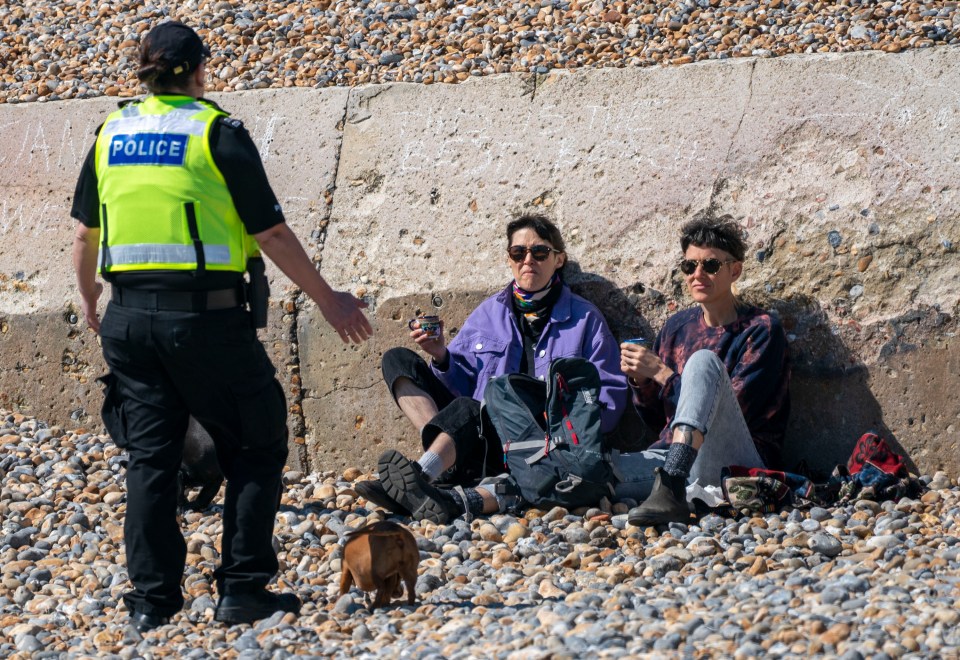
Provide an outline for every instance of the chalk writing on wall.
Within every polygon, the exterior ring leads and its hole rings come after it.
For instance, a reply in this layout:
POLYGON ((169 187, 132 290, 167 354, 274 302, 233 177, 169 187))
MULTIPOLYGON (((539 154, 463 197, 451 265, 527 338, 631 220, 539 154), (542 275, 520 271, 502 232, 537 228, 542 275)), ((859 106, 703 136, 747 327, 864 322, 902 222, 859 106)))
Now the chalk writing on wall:
POLYGON ((275 131, 277 125, 285 120, 285 117, 277 115, 270 115, 265 117, 257 115, 254 119, 252 128, 248 129, 253 140, 257 144, 260 157, 263 162, 266 163, 270 160, 270 146, 274 139, 275 131))
MULTIPOLYGON (((0 125, 0 134, 10 137, 13 147, 0 149, 0 166, 15 163, 18 179, 55 171, 76 173, 95 137, 94 132, 95 125, 93 120, 79 121, 70 120, 62 121, 51 119, 44 121, 33 121, 15 120, 0 125)), ((11 146, 9 141, 5 146, 11 146)))
POLYGON ((69 207, 65 204, 45 201, 35 204, 28 204, 24 202, 15 202, 3 198, 0 202, 0 236, 13 233, 29 236, 38 236, 45 233, 56 232, 62 230, 64 218, 69 216, 69 207))

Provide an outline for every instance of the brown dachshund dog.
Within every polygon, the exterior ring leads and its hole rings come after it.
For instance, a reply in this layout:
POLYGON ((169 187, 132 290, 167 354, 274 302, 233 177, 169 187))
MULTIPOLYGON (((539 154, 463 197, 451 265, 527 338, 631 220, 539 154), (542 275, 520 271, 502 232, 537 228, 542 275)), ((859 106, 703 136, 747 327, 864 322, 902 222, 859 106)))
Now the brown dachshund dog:
POLYGON ((416 600, 415 588, 419 561, 419 551, 412 533, 399 524, 389 520, 370 524, 348 533, 343 553, 340 595, 345 594, 354 583, 361 589, 368 592, 376 591, 373 608, 388 605, 392 597, 402 595, 401 579, 406 587, 408 604, 414 604, 416 600))

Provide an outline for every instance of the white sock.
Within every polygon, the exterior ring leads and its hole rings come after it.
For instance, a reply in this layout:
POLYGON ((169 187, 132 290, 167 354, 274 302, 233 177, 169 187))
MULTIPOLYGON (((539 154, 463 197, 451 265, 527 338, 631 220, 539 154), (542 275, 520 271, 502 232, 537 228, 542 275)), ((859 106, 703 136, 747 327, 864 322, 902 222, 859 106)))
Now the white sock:
POLYGON ((425 451, 423 455, 417 461, 430 482, 437 479, 444 470, 440 455, 430 451, 425 451))

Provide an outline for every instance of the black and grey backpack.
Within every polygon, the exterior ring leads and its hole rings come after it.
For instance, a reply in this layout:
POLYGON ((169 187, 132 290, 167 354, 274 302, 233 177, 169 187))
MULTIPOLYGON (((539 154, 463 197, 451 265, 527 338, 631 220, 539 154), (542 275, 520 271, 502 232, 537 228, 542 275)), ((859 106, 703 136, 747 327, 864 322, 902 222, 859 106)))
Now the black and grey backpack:
POLYGON ((509 374, 492 379, 485 388, 483 408, 502 443, 505 467, 520 489, 524 500, 535 507, 562 506, 568 508, 596 505, 604 496, 612 496, 614 477, 607 440, 601 430, 600 378, 595 366, 583 358, 560 358, 551 363, 546 383, 525 374, 509 374))

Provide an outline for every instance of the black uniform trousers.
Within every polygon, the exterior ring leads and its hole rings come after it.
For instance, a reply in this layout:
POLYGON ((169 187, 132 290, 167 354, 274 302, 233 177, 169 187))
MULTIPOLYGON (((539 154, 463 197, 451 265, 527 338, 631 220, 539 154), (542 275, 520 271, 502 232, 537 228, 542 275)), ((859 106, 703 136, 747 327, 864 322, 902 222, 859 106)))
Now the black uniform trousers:
POLYGON ((105 359, 117 380, 128 447, 127 500, 124 528, 128 571, 134 589, 123 596, 129 610, 169 617, 184 605, 181 585, 187 549, 179 526, 177 480, 189 415, 193 415, 212 436, 226 481, 220 567, 214 572, 219 594, 261 590, 279 570, 272 539, 287 452, 286 401, 273 367, 249 320, 249 314, 243 307, 201 312, 160 311, 126 307, 110 302, 100 328, 105 359))
POLYGON ((421 431, 421 440, 424 450, 428 449, 436 437, 442 432, 452 436, 456 450, 456 461, 453 467, 440 477, 439 483, 469 486, 476 485, 483 477, 502 474, 505 470, 502 446, 493 426, 485 417, 480 401, 467 397, 454 395, 435 374, 420 355, 405 347, 395 347, 384 353, 381 364, 383 378, 395 400, 394 386, 398 378, 403 377, 410 379, 414 385, 425 392, 436 404, 438 412, 421 431))

